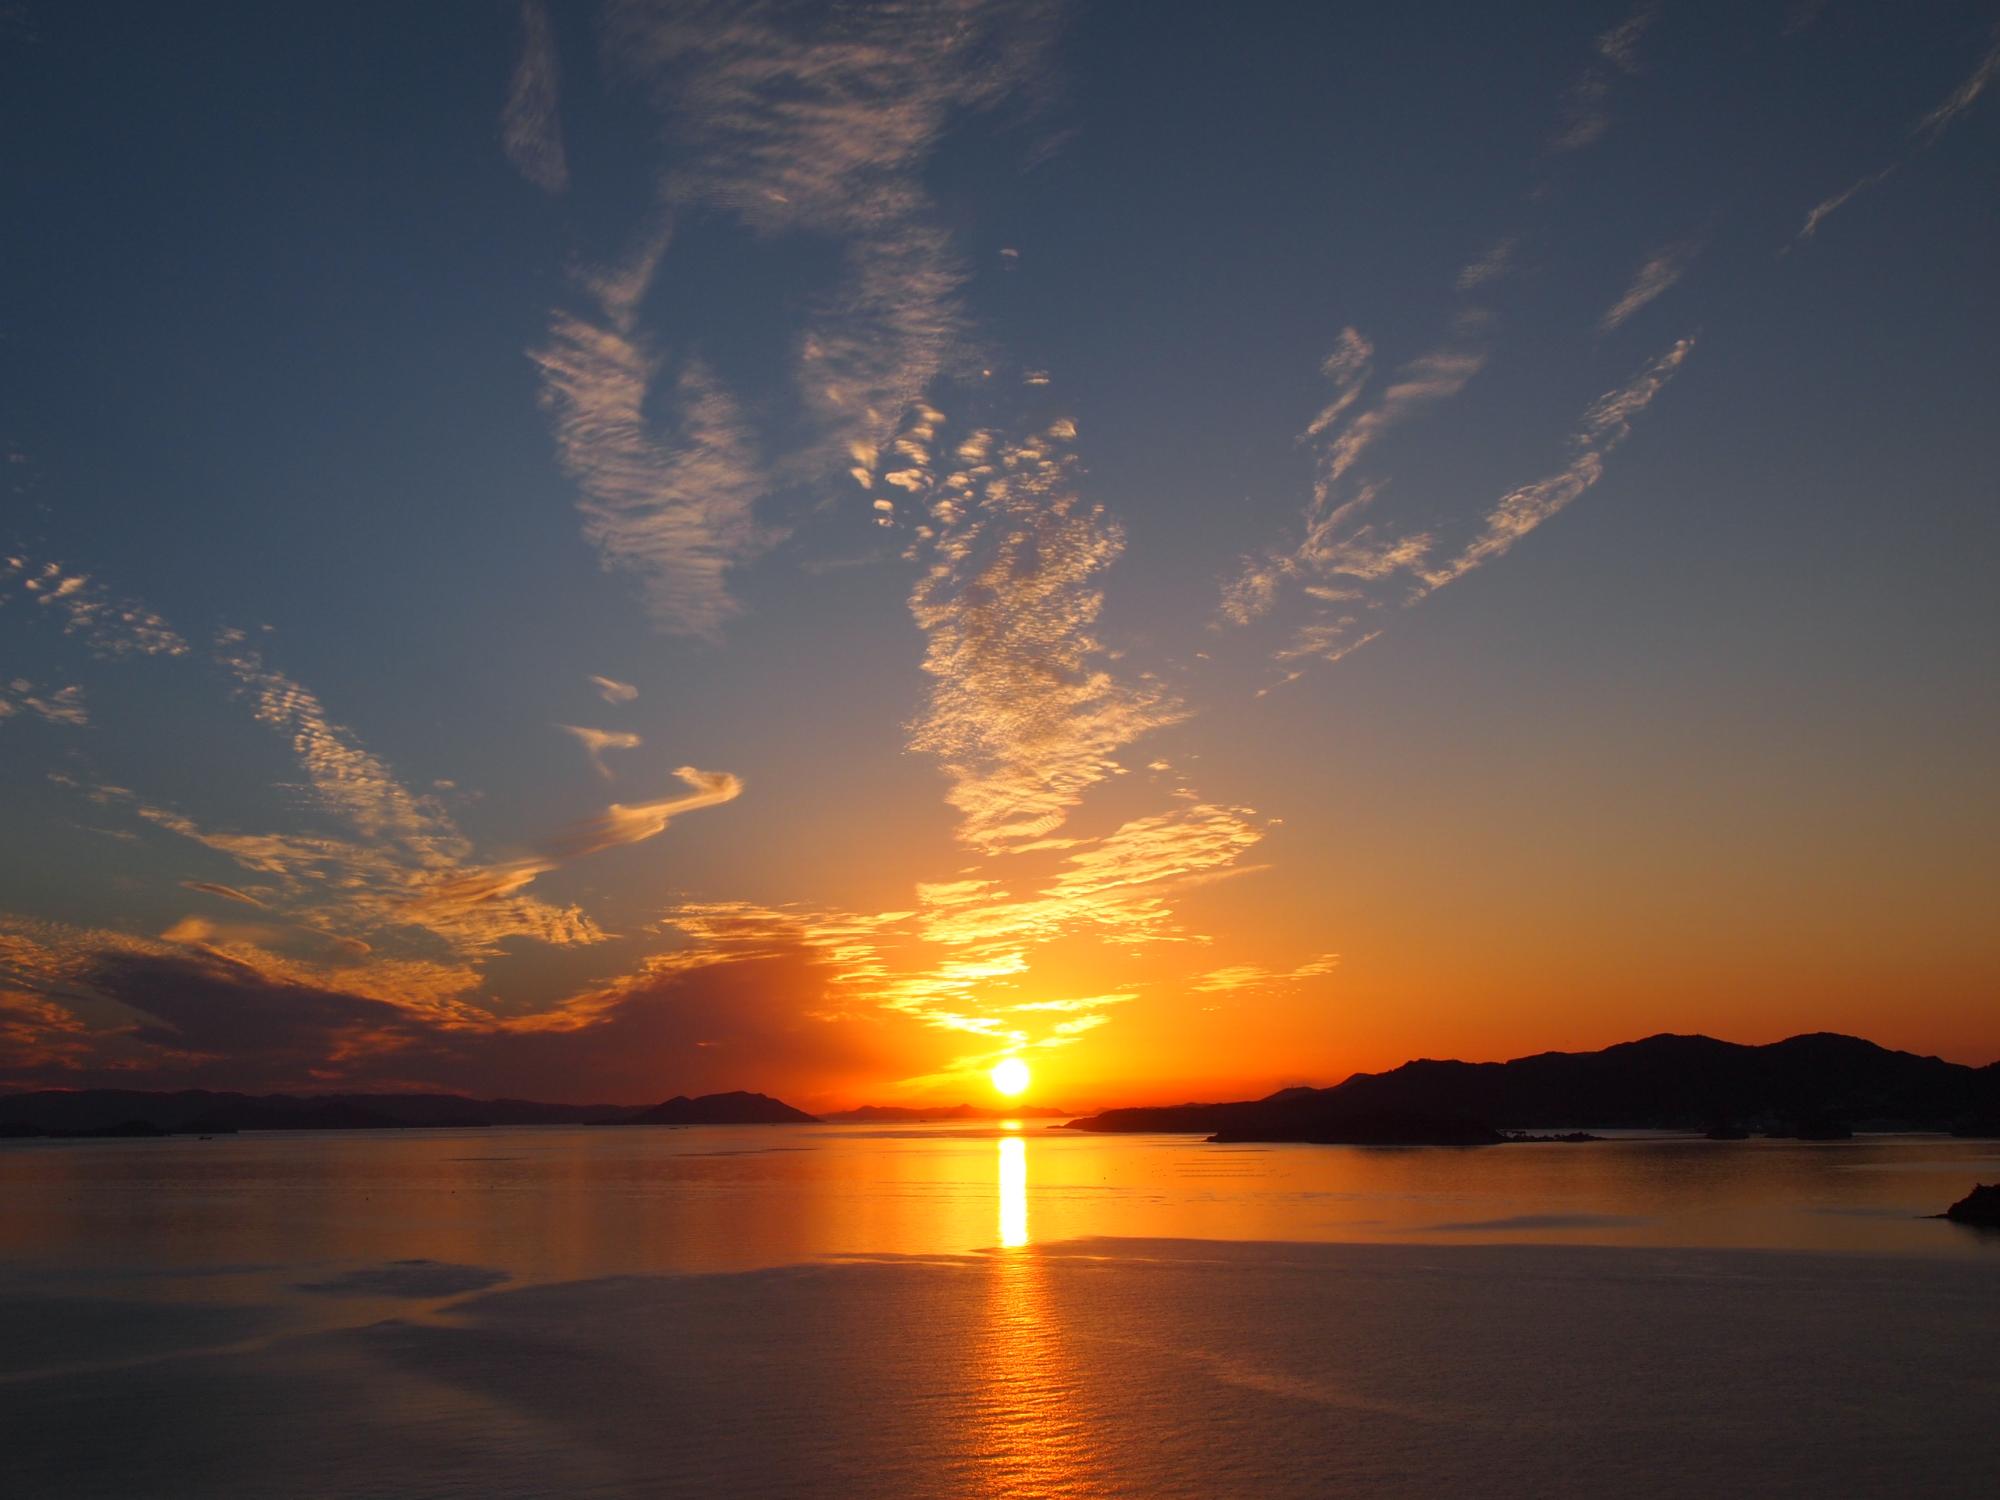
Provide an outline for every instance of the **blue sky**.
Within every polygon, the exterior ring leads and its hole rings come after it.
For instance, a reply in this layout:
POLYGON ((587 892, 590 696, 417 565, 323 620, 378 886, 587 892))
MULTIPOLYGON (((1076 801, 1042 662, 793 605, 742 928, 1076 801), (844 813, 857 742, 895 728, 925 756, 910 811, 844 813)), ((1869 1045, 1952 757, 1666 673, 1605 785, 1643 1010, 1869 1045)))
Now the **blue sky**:
POLYGON ((1062 1097, 1320 1080, 1417 1053, 1491 1055, 1693 1028, 1754 1040, 1824 1025, 1984 1062, 2000 952, 1989 929, 1996 748, 1993 443, 1999 10, 1973 3, 1315 7, 541 5, 12 7, 0 20, 7 136, 0 527, 0 1082, 429 1086, 635 1099, 709 1086, 772 1087, 820 1102, 959 1094, 995 1057, 1022 1052, 1062 1097))

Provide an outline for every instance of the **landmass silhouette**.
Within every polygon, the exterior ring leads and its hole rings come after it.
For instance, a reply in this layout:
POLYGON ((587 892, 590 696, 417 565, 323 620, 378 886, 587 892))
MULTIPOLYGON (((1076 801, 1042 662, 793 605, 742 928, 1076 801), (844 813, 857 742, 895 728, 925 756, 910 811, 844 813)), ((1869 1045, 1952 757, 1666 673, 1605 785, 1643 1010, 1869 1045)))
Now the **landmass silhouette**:
POLYGON ((1845 1139, 1855 1130, 1947 1130, 1966 1135, 2000 1135, 2000 1063, 1978 1068, 1887 1049, 1851 1036, 1816 1032, 1757 1047, 1696 1035, 1663 1034, 1593 1052, 1545 1053, 1504 1062, 1414 1061, 1382 1074, 1357 1074, 1330 1088, 1289 1088, 1257 1100, 1114 1109, 1070 1122, 1068 1128, 1090 1131, 1203 1133, 1218 1141, 1293 1141, 1364 1144, 1502 1144, 1514 1132, 1593 1128, 1698 1131, 1720 1140, 1762 1135, 1817 1140, 1845 1139))
MULTIPOLYGON (((1112 1109, 1069 1121, 1064 1128, 1086 1131, 1200 1133, 1224 1142, 1281 1141, 1383 1145, 1492 1145, 1556 1131, 1578 1141, 1592 1128, 1690 1131, 1725 1141, 1759 1135, 1810 1140, 1842 1140, 1857 1130, 1949 1131, 1966 1136, 2000 1136, 2000 1063, 1977 1068, 1888 1049, 1852 1036, 1816 1032, 1757 1047, 1698 1036, 1663 1034, 1590 1052, 1552 1052, 1500 1062, 1417 1060, 1380 1074, 1356 1074, 1331 1088, 1290 1087, 1261 1099, 1112 1109)), ((741 1091, 669 1099, 650 1106, 552 1103, 417 1093, 270 1094, 86 1089, 0 1094, 0 1136, 148 1136, 246 1131, 462 1127, 494 1125, 656 1125, 816 1123, 819 1118, 765 1094, 741 1091)), ((1048 1106, 867 1106, 824 1117, 840 1122, 905 1123, 1058 1117, 1048 1106)))
POLYGON ((816 1117, 761 1093, 734 1091, 698 1097, 677 1096, 643 1111, 593 1123, 609 1125, 776 1124, 799 1123, 817 1123, 816 1117))
POLYGON ((1989 1229, 2000 1229, 2000 1184, 1987 1185, 1975 1185, 1967 1196, 1951 1205, 1943 1217, 1956 1222, 1989 1229))

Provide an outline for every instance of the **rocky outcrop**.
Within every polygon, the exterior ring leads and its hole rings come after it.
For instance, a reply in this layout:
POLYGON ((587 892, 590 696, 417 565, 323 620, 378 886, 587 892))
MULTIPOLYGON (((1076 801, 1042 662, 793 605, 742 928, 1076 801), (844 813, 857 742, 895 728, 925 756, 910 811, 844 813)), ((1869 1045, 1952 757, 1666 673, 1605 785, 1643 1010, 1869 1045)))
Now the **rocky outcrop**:
POLYGON ((1943 1216, 1954 1222, 1985 1228, 2000 1229, 2000 1184, 1988 1185, 1976 1185, 1966 1197, 1953 1204, 1943 1216))

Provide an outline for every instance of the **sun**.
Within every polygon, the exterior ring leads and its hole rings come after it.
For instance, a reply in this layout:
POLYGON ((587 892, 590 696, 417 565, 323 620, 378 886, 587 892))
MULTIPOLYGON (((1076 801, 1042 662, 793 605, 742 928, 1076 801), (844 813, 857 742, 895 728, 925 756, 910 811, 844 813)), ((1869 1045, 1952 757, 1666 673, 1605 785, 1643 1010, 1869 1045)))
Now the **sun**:
POLYGON ((1017 1097, 1027 1090, 1031 1081, 1030 1071, 1025 1061, 1017 1057, 1009 1057, 999 1062, 991 1069, 990 1076, 993 1086, 1000 1094, 1010 1097, 1017 1097))

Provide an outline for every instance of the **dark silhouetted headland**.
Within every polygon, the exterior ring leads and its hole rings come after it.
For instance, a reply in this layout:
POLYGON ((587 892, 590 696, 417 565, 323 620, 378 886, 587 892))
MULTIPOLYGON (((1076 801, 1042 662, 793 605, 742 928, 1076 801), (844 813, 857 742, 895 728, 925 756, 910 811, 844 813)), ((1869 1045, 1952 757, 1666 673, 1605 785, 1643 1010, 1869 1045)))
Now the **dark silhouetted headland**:
POLYGON ((1967 1196, 1951 1205, 1944 1216, 1952 1221, 1984 1228, 2000 1228, 2000 1184, 1988 1185, 1976 1185, 1967 1196))
POLYGON ((1200 1132, 1222 1141, 1300 1141, 1365 1144, 1476 1144, 1501 1142, 1501 1131, 1542 1131, 1580 1127, 1704 1131, 1724 1140, 1755 1133, 1812 1140, 1846 1139, 1854 1130, 1956 1130, 1970 1135, 2000 1116, 2000 1064, 1977 1068, 1883 1048, 1859 1038, 1817 1032, 1762 1046, 1743 1046, 1703 1036, 1661 1035, 1592 1052, 1541 1054, 1501 1063, 1418 1060, 1381 1074, 1358 1074, 1331 1088, 1290 1088, 1258 1100, 1111 1110, 1072 1122, 1070 1128, 1109 1132, 1200 1132))

